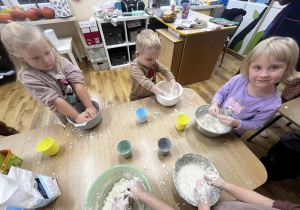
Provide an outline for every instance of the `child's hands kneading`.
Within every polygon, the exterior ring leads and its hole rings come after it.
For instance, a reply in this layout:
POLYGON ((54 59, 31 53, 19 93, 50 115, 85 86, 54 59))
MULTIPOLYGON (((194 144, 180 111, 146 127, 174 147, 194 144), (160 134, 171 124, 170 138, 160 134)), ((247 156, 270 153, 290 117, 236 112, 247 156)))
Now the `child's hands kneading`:
POLYGON ((78 125, 79 124, 89 121, 88 116, 87 114, 81 113, 83 114, 78 114, 76 118, 75 117, 75 121, 78 125))
POLYGON ((219 118, 219 122, 226 126, 231 127, 238 127, 240 122, 240 121, 232 117, 221 115, 219 115, 218 118, 219 118))
POLYGON ((89 106, 91 107, 87 107, 85 111, 85 112, 89 117, 94 118, 97 113, 98 113, 98 110, 93 106, 89 106))
POLYGON ((219 110, 218 103, 217 102, 213 102, 208 110, 208 111, 211 115, 215 117, 219 117, 219 110))
POLYGON ((209 203, 209 198, 208 191, 206 186, 205 179, 204 177, 203 177, 198 180, 197 185, 195 189, 194 196, 195 194, 195 198, 198 203, 199 204, 203 204, 208 205, 209 203))
POLYGON ((146 192, 146 190, 142 183, 139 181, 134 181, 131 186, 128 186, 128 190, 130 191, 130 196, 134 198, 139 198, 139 195, 146 192))
POLYGON ((222 186, 225 182, 216 172, 210 171, 208 171, 204 174, 206 182, 210 185, 213 186, 220 188, 222 188, 222 186))

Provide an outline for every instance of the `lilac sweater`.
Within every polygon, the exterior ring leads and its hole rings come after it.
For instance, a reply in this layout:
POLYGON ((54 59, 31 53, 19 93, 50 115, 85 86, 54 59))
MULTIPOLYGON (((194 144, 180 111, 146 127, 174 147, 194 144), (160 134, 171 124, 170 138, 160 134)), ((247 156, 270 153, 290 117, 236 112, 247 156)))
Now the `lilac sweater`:
POLYGON ((67 79, 70 83, 83 83, 83 79, 81 70, 77 67, 73 65, 70 61, 65 58, 62 58, 63 75, 59 70, 55 64, 53 69, 48 71, 37 70, 35 69, 25 70, 20 77, 21 82, 25 88, 31 95, 32 97, 36 99, 45 106, 49 107, 51 111, 56 111, 55 106, 54 108, 53 102, 56 98, 61 97, 59 98, 64 98, 63 91, 63 85, 59 81, 59 79, 63 78, 67 79))
POLYGON ((247 89, 248 80, 244 79, 241 75, 237 75, 229 81, 218 90, 213 99, 212 102, 218 102, 220 107, 226 110, 233 117, 240 120, 240 125, 236 128, 233 129, 236 134, 243 135, 248 130, 256 130, 262 127, 277 111, 281 105, 281 99, 279 94, 277 90, 272 94, 264 97, 258 97, 249 95, 247 89))

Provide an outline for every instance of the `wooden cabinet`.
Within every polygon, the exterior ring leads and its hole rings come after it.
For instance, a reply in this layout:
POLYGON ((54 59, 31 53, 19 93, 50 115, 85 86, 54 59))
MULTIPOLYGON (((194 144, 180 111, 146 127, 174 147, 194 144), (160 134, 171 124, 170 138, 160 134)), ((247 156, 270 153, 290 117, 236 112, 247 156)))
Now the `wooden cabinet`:
POLYGON ((158 60, 168 68, 170 69, 174 76, 176 80, 177 81, 179 70, 182 53, 184 44, 184 40, 183 38, 179 38, 170 33, 169 33, 167 29, 157 29, 156 31, 161 41, 161 53, 159 57, 158 56, 158 60))

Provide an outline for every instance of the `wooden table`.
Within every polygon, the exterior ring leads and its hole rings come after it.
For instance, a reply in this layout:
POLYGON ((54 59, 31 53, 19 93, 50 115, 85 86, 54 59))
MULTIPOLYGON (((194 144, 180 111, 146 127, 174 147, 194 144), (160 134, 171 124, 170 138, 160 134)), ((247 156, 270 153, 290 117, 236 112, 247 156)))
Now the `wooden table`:
MULTIPOLYGON (((51 158, 36 152, 34 146, 42 136, 32 140, 32 145, 16 144, 22 140, 28 142, 27 138, 19 140, 18 135, 10 137, 10 144, 6 145, 7 138, 0 139, 0 147, 10 148, 17 154, 24 158, 26 163, 23 168, 48 175, 56 172, 55 177, 57 177, 61 192, 61 196, 54 202, 55 209, 82 209, 89 188, 99 175, 109 168, 121 164, 131 165, 142 171, 148 179, 153 193, 174 207, 179 204, 180 209, 195 209, 179 196, 174 186, 172 179, 173 166, 178 158, 185 153, 198 153, 212 161, 223 178, 228 181, 251 190, 263 184, 266 180, 267 176, 265 168, 252 152, 233 133, 214 138, 207 138, 200 134, 195 125, 194 112, 199 105, 205 104, 204 100, 191 89, 184 89, 180 100, 174 107, 163 107, 152 97, 108 108, 102 110, 102 119, 99 125, 90 130, 74 130, 72 125, 68 124, 65 129, 64 137, 57 137, 61 150, 57 155, 51 158), (167 156, 160 156, 157 152, 157 141, 164 136, 172 140, 173 148, 167 156), (118 154, 116 148, 119 141, 128 139, 132 144, 132 156, 126 160, 118 154), (175 128, 176 116, 182 112, 190 117, 190 122, 184 131, 180 131, 175 128), (135 110, 140 107, 145 107, 148 111, 148 121, 144 124, 138 124, 135 115, 135 110), (42 159, 33 160, 28 157, 34 155, 42 159), (162 168, 164 163, 167 168, 162 168), (159 183, 165 182, 166 186, 159 183), (37 165, 38 160, 41 164, 37 165)), ((220 200, 233 199, 227 193, 222 192, 220 200)), ((43 127, 44 137, 54 134, 43 127)), ((31 132, 37 133, 37 130, 31 132)))
POLYGON ((280 114, 271 119, 270 121, 265 124, 262 128, 257 131, 251 136, 246 140, 249 141, 250 141, 264 130, 270 126, 278 120, 283 117, 287 118, 290 122, 286 124, 288 125, 288 126, 293 123, 294 124, 299 127, 300 127, 300 114, 299 116, 300 110, 300 105, 299 107, 300 101, 300 97, 299 97, 282 104, 278 111, 280 114))
MULTIPOLYGON (((171 43, 173 41, 163 34, 159 32, 161 40, 162 48, 162 52, 158 59, 159 61, 171 70, 175 77, 176 81, 183 85, 187 85, 209 79, 214 69, 227 37, 230 30, 235 28, 236 26, 227 27, 223 27, 218 30, 208 31, 204 31, 199 29, 189 30, 177 30, 177 25, 173 23, 167 23, 159 18, 155 18, 163 23, 174 31, 184 39, 184 43, 182 48, 177 52, 175 58, 172 57, 174 52, 170 50, 170 43, 165 39, 169 39, 171 43), (172 61, 170 65, 170 60, 172 61), (169 50, 169 52, 165 51, 169 50)), ((211 17, 206 15, 195 12, 196 16, 200 20, 204 20, 208 22, 211 17)))
MULTIPOLYGON (((12 153, 18 156, 24 160, 22 168, 33 172, 39 174, 41 174, 57 178, 60 185, 64 185, 59 181, 60 161, 62 157, 66 155, 66 151, 64 147, 62 147, 64 140, 64 127, 61 125, 50 125, 52 126, 43 127, 14 135, 2 138, 0 138, 0 150, 11 149, 12 153), (52 137, 57 144, 61 146, 58 154, 54 156, 48 156, 36 151, 36 146, 40 140, 47 137, 52 137)), ((55 201, 49 205, 44 209, 54 209, 55 205, 55 201)), ((0 205, 0 210, 5 209, 5 205, 0 205)))

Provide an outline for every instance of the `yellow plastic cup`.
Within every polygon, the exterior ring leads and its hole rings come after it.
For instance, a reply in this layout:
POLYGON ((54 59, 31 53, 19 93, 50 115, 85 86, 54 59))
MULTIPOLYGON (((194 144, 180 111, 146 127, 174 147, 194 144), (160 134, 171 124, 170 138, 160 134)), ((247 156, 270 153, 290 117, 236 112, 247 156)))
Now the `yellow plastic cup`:
POLYGON ((189 122, 189 119, 187 115, 181 114, 177 116, 176 121, 176 128, 179 130, 184 130, 186 126, 189 122))
POLYGON ((45 154, 50 155, 54 155, 58 153, 59 149, 59 147, 54 141, 51 137, 48 137, 43 139, 37 144, 36 149, 37 151, 42 152, 45 154))

